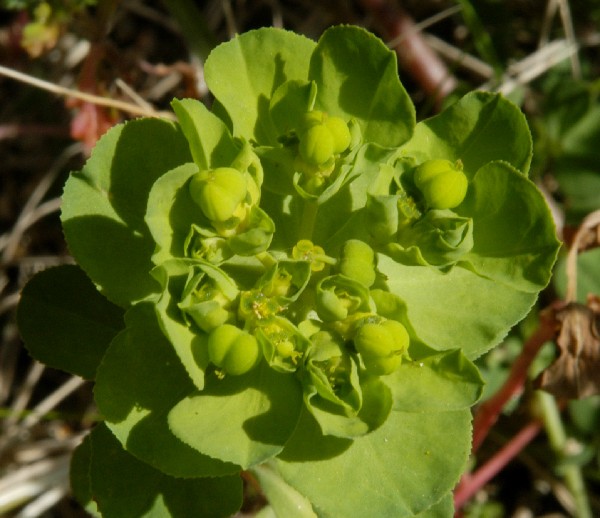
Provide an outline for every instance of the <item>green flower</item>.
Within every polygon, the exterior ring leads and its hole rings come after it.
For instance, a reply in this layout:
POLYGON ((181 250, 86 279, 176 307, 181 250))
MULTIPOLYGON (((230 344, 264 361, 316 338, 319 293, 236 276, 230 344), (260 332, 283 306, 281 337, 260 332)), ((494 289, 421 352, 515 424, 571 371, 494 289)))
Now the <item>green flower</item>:
POLYGON ((235 319, 234 304, 239 292, 235 282, 221 270, 208 263, 200 263, 191 269, 178 306, 182 310, 184 318, 189 324, 193 323, 199 327, 202 331, 209 332, 213 329, 235 319))
POLYGON ((319 316, 323 321, 327 322, 338 321, 346 319, 353 314, 359 312, 367 312, 372 310, 368 290, 365 286, 357 281, 342 275, 333 275, 323 279, 317 284, 316 291, 316 309, 319 316))

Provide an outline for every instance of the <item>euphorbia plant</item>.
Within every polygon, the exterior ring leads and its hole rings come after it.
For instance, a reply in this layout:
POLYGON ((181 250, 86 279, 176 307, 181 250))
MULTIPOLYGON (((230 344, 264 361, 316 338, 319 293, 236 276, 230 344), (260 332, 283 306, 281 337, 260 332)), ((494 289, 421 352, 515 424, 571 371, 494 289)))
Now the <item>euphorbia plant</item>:
POLYGON ((62 216, 65 236, 77 264, 43 272, 25 288, 19 312, 21 331, 32 354, 51 365, 95 380, 94 398, 104 419, 76 451, 71 474, 76 496, 105 516, 229 516, 241 506, 242 474, 255 477, 278 516, 451 516, 452 490, 466 464, 470 446, 471 408, 481 393, 482 381, 472 360, 493 347, 526 314, 549 279, 558 244, 546 202, 526 175, 531 157, 531 139, 522 113, 498 94, 474 92, 437 116, 416 125, 414 109, 398 78, 395 57, 377 38, 357 27, 333 27, 316 42, 283 30, 263 29, 246 33, 216 48, 206 62, 205 79, 216 99, 211 111, 194 99, 172 101, 178 123, 145 118, 114 127, 99 143, 83 170, 72 174, 65 187, 62 216))

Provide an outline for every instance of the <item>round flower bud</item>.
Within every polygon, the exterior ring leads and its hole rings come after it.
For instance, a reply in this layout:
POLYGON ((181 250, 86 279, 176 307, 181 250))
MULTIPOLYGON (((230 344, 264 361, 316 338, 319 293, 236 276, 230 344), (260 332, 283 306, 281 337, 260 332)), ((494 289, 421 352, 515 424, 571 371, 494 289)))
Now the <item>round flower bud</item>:
POLYGON ((226 373, 232 375, 241 375, 246 373, 252 369, 259 361, 260 351, 258 343, 254 336, 230 324, 225 324, 214 329, 210 334, 208 338, 208 353, 210 361, 226 373))
POLYGON ((334 141, 334 153, 339 154, 345 151, 349 147, 351 140, 351 135, 348 126, 344 120, 338 117, 329 117, 324 120, 324 124, 331 133, 334 141))
POLYGON ((364 358, 369 357, 386 357, 394 353, 394 339, 391 332, 379 323, 366 323, 359 328, 354 338, 354 343, 357 350, 364 358))
POLYGON ((393 372, 401 365, 401 355, 391 355, 391 356, 381 357, 367 357, 363 358, 366 370, 373 375, 379 376, 391 374, 393 372))
POLYGON ((394 342, 393 350, 395 354, 401 354, 405 352, 408 348, 410 340, 408 332, 403 324, 399 322, 394 320, 388 319, 381 324, 386 330, 390 332, 393 338, 394 342))
POLYGON ((345 242, 342 250, 340 263, 339 267, 340 273, 357 281, 369 288, 375 282, 376 274, 374 266, 375 256, 373 249, 367 244, 360 240, 352 239, 345 242))
POLYGON ((362 325, 355 334, 354 341, 355 347, 362 357, 366 370, 372 374, 377 375, 384 375, 389 374, 398 368, 401 363, 402 354, 405 352, 409 344, 409 336, 404 326, 399 322, 392 320, 386 320, 379 323, 367 323, 362 325))
POLYGON ((324 124, 317 124, 310 127, 300 135, 299 152, 302 158, 307 162, 312 165, 318 166, 324 164, 333 157, 335 146, 334 138, 330 130, 324 124))
POLYGON ((448 160, 442 159, 433 159, 425 162, 418 166, 415 172, 414 179, 415 185, 419 188, 423 195, 427 206, 433 209, 451 209, 457 207, 464 199, 466 195, 468 186, 468 180, 466 176, 462 171, 460 167, 448 160))
POLYGON ((192 198, 209 220, 217 222, 225 222, 232 217, 247 194, 247 180, 244 174, 234 168, 226 167, 221 167, 211 170, 206 170, 195 174, 190 180, 189 191, 192 198))

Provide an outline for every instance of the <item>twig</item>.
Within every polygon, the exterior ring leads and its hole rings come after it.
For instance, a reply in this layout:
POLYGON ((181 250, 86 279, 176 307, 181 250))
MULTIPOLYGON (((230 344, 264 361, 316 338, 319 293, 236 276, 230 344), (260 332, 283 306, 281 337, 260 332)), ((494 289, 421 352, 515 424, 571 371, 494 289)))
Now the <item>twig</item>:
POLYGON ((507 96, 519 86, 527 84, 564 60, 569 58, 579 50, 576 45, 564 40, 555 40, 542 48, 529 55, 522 60, 510 66, 502 79, 502 83, 498 86, 494 80, 481 85, 480 89, 485 90, 494 90, 507 96))
POLYGON ((11 413, 3 422, 2 427, 3 430, 9 429, 17 423, 20 413, 25 409, 31 398, 34 389, 45 369, 45 366, 37 362, 33 362, 30 368, 24 383, 20 386, 17 394, 14 399, 10 409, 11 413))
POLYGON ((423 34, 424 39, 434 50, 447 59, 459 65, 484 79, 489 80, 494 77, 494 68, 485 62, 448 43, 442 39, 430 34, 423 34))
POLYGON ((479 406, 475 415, 473 425, 473 438, 472 453, 476 452, 486 437, 491 428, 497 420, 503 408, 509 400, 522 392, 528 373, 529 367, 543 344, 554 337, 555 327, 552 318, 542 317, 538 328, 525 344, 521 353, 512 366, 509 376, 500 390, 489 399, 479 406))
MULTIPOLYGON (((418 32, 422 32, 428 28, 461 11, 463 9, 459 4, 448 8, 420 22, 414 24, 414 30, 418 32)), ((393 48, 403 42, 409 35, 407 34, 401 34, 386 43, 388 47, 393 48)))
POLYGON ((384 0, 362 0, 363 7, 373 14, 385 35, 385 39, 393 41, 401 37, 395 49, 401 64, 414 78, 428 95, 435 97, 439 102, 456 88, 456 80, 444 63, 425 41, 412 18, 394 3, 384 0))
POLYGON ((0 65, 0 75, 14 79, 18 81, 50 92, 64 97, 77 99, 97 105, 116 109, 134 115, 149 117, 160 117, 175 120, 175 115, 169 112, 149 110, 130 103, 91 94, 63 87, 41 79, 22 73, 10 68, 0 65))
POLYGON ((65 149, 42 179, 37 184, 34 190, 23 207, 20 214, 11 231, 4 235, 0 236, 0 250, 2 253, 1 259, 4 264, 12 260, 16 252, 17 247, 24 232, 31 224, 49 213, 58 209, 60 205, 60 199, 52 200, 43 206, 39 205, 41 201, 70 159, 81 152, 81 145, 78 142, 65 149))
POLYGON ((0 452, 5 450, 18 438, 21 433, 26 431, 38 423, 42 417, 59 404, 59 403, 86 383, 86 380, 73 375, 69 379, 36 405, 23 421, 9 428, 1 439, 0 446, 0 452))
POLYGON ((513 436, 511 440, 480 468, 475 473, 464 475, 462 480, 455 490, 454 498, 455 508, 459 509, 482 487, 507 465, 514 458, 534 439, 541 429, 541 424, 536 421, 531 422, 513 436))

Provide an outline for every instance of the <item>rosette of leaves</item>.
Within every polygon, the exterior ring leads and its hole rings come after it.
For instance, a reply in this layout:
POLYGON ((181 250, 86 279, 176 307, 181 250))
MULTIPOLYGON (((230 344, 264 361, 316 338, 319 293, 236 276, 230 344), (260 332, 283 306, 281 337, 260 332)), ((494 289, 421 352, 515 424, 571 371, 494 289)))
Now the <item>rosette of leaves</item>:
POLYGON ((228 516, 241 506, 241 472, 249 469, 260 483, 274 511, 280 516, 451 516, 451 491, 468 461, 472 407, 481 393, 482 379, 471 360, 493 347, 529 309, 548 280, 558 246, 549 212, 537 188, 526 176, 531 156, 530 133, 519 110, 499 95, 472 93, 436 117, 416 124, 414 109, 398 77, 395 55, 376 37, 356 27, 334 27, 316 42, 282 30, 263 29, 246 33, 214 49, 206 64, 206 81, 216 99, 212 112, 194 100, 173 101, 178 123, 146 118, 114 127, 99 142, 83 170, 72 174, 65 187, 62 220, 67 243, 79 266, 60 267, 40 274, 25 288, 19 310, 20 327, 31 354, 50 365, 95 380, 94 396, 104 419, 75 453, 72 475, 76 496, 105 516, 228 516), (460 190, 443 203, 449 170, 461 170, 460 190), (425 183, 417 171, 432 160, 446 168, 425 183))

